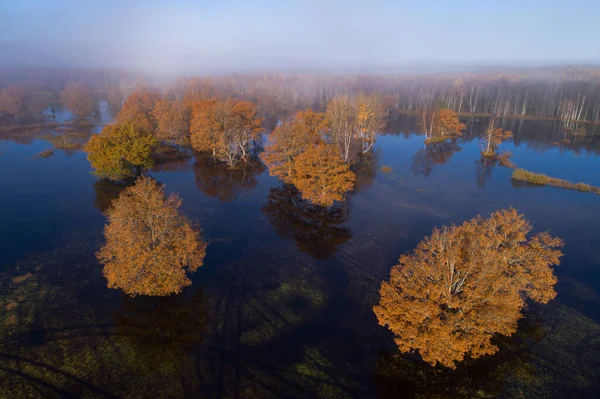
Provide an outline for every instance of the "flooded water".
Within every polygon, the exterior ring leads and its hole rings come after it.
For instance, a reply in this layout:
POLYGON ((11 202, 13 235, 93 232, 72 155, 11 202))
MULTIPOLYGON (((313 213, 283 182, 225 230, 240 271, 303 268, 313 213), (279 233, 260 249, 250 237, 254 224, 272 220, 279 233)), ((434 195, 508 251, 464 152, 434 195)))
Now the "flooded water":
MULTIPOLYGON (((327 210, 304 203, 293 188, 286 187, 259 164, 235 172, 212 166, 201 157, 158 167, 149 174, 181 196, 185 213, 199 223, 209 244, 204 265, 193 277, 193 285, 177 296, 167 298, 129 297, 108 288, 94 254, 102 244, 103 210, 123 187, 97 181, 83 152, 57 150, 49 159, 35 156, 51 145, 40 139, 0 141, 0 391, 3 397, 124 397, 288 398, 507 397, 597 397, 600 393, 600 205, 599 195, 555 188, 530 186, 511 182, 512 170, 479 159, 480 141, 474 137, 479 125, 475 121, 463 140, 425 148, 422 136, 411 134, 381 135, 374 154, 359 163, 357 188, 346 203, 327 210), (498 339, 499 354, 468 362, 453 371, 431 368, 408 356, 399 356, 391 334, 378 324, 371 307, 378 301, 379 286, 402 253, 410 250, 436 226, 455 223, 510 206, 525 214, 537 232, 546 230, 566 241, 562 263, 556 270, 558 297, 545 306, 530 306, 516 336, 498 339), (380 171, 384 165, 392 168, 390 174, 380 171)), ((516 139, 501 145, 500 151, 511 151, 517 166, 556 177, 600 186, 600 137, 591 128, 587 137, 560 143, 562 133, 546 122, 512 122, 516 139)))

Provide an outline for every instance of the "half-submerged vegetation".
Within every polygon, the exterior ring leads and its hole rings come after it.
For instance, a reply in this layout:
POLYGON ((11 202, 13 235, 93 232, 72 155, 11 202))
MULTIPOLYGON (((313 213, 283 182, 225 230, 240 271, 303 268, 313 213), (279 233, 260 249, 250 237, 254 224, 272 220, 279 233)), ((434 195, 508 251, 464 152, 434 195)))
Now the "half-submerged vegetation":
POLYGON ((181 292, 183 288, 192 284, 186 272, 193 272, 202 266, 207 244, 202 241, 199 232, 194 229, 190 221, 179 212, 181 201, 176 193, 165 198, 164 189, 152 179, 143 176, 137 179, 136 184, 125 189, 116 200, 112 202, 112 208, 107 211, 108 221, 104 231, 106 243, 96 255, 104 267, 103 273, 107 280, 109 288, 121 289, 130 296, 140 295, 166 296, 181 292))
POLYGON ((442 142, 448 139, 456 138, 462 136, 462 131, 466 128, 465 124, 461 123, 457 113, 450 109, 442 108, 440 109, 432 106, 424 108, 421 112, 420 128, 426 135, 425 143, 430 144, 442 142))
POLYGON ((556 296, 554 288, 556 280, 551 267, 560 263, 562 240, 543 233, 527 237, 532 228, 525 218, 514 209, 493 212, 489 218, 477 217, 458 226, 435 228, 431 236, 424 238, 412 253, 400 256, 399 264, 392 268, 390 280, 382 283, 380 291, 381 300, 373 309, 381 326, 387 326, 394 334, 396 343, 401 352, 417 351, 423 360, 433 365, 438 364, 452 368, 466 357, 475 358, 494 353, 499 349, 491 340, 497 334, 508 336, 515 332, 527 298, 544 304, 556 296))
POLYGON ((35 156, 38 158, 48 158, 54 155, 54 149, 50 148, 52 149, 47 149, 40 152, 35 156))
POLYGON ((516 169, 512 175, 512 180, 522 181, 538 185, 544 185, 562 188, 574 189, 583 192, 592 192, 600 195, 600 187, 593 186, 582 182, 574 183, 564 180, 547 176, 547 175, 535 173, 522 169, 516 169))
POLYGON ((505 140, 512 138, 513 135, 511 131, 506 131, 501 127, 495 128, 495 118, 492 118, 487 129, 485 130, 482 138, 483 144, 481 152, 481 155, 485 157, 490 157, 494 158, 497 157, 497 147, 505 140))

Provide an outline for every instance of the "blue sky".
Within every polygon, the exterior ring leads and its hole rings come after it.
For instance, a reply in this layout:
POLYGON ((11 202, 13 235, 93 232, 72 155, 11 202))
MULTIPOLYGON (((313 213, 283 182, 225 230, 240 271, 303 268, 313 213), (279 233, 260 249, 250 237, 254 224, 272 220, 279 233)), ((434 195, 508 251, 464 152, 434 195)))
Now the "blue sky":
POLYGON ((205 1, 197 0, 103 0, 1 0, 0 5, 0 42, 15 57, 41 53, 40 60, 89 66, 119 66, 161 71, 187 71, 195 68, 230 69, 265 68, 367 68, 392 67, 409 64, 539 64, 560 62, 579 63, 599 62, 600 58, 600 0, 507 0, 501 1, 473 0, 371 1, 312 0, 248 1, 238 0, 205 1))

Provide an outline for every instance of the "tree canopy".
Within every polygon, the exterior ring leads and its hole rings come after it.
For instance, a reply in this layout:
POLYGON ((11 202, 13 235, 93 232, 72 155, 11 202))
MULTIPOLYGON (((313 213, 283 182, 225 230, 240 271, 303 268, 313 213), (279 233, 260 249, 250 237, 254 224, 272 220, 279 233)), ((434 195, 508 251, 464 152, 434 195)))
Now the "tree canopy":
POLYGON ((83 119, 93 114, 96 110, 96 103, 90 90, 81 83, 68 82, 61 93, 61 101, 66 108, 78 119, 83 119))
POLYGON ((297 156, 306 150, 309 146, 322 140, 322 134, 326 124, 324 115, 308 109, 306 110, 297 112, 292 119, 276 127, 274 131, 269 134, 269 142, 261 156, 261 158, 269 169, 270 175, 278 177, 286 183, 290 183, 293 178, 294 163, 297 156))
POLYGON ((141 295, 165 296, 180 292, 185 287, 192 284, 186 273, 193 272, 202 266, 207 244, 202 241, 198 231, 193 228, 191 222, 179 212, 181 201, 176 194, 165 196, 163 187, 158 185, 153 179, 142 176, 137 181, 135 185, 124 190, 108 212, 108 222, 104 231, 106 243, 96 255, 104 267, 103 273, 107 280, 109 288, 121 289, 130 296, 141 295))
POLYGON ((396 343, 401 352, 418 351, 423 360, 433 365, 439 364, 452 368, 467 356, 474 358, 494 353, 499 349, 490 341, 495 334, 510 335, 515 332, 526 298, 545 304, 555 296, 554 287, 556 280, 551 266, 558 265, 562 253, 559 249, 563 244, 562 240, 543 233, 527 238, 532 228, 525 218, 514 209, 496 211, 487 218, 477 217, 458 226, 436 228, 430 236, 421 241, 413 252, 401 256, 398 264, 392 268, 390 280, 382 283, 380 291, 380 303, 373 308, 381 326, 387 326, 394 334, 396 343))
POLYGON ((257 114, 256 107, 253 103, 232 98, 224 101, 214 99, 195 101, 191 106, 192 111, 191 128, 191 143, 194 150, 200 152, 211 152, 213 156, 233 167, 241 160, 248 161, 253 142, 258 140, 263 131, 261 118, 257 114))
POLYGON ((88 159, 95 170, 94 172, 98 177, 118 180, 128 177, 132 177, 139 173, 141 169, 149 168, 153 166, 152 150, 158 143, 153 136, 142 133, 131 123, 104 126, 101 134, 93 135, 84 148, 88 155, 88 159))
POLYGON ((308 148, 297 157, 294 166, 293 177, 292 182, 301 193, 303 198, 322 206, 330 206, 336 201, 342 201, 345 194, 353 189, 356 179, 356 175, 350 170, 350 166, 342 160, 337 150, 333 145, 321 143, 308 148))

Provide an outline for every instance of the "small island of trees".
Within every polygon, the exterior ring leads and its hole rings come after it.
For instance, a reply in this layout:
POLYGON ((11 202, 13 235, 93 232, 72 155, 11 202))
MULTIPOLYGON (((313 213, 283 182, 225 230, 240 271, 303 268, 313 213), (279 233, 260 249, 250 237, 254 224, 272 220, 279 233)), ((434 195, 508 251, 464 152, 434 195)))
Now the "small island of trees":
POLYGON ((175 193, 166 198, 163 189, 152 179, 142 175, 133 186, 126 188, 112 204, 111 208, 107 211, 108 221, 104 233, 106 242, 96 256, 104 266, 103 274, 108 281, 108 287, 120 289, 131 296, 144 295, 163 296, 178 293, 185 287, 191 284, 186 272, 193 272, 202 266, 207 244, 202 241, 199 233, 187 218, 178 212, 182 202, 175 193))
POLYGON ((401 255, 398 265, 392 268, 390 280, 382 283, 380 291, 380 303, 373 308, 380 324, 389 328, 394 334, 396 343, 401 352, 417 352, 424 361, 434 365, 438 364, 452 368, 466 357, 475 358, 496 352, 498 348, 491 341, 495 334, 510 335, 515 332, 527 298, 545 304, 556 295, 554 288, 556 280, 551 267, 560 264, 562 240, 543 233, 527 237, 532 228, 525 218, 513 208, 492 213, 488 218, 477 217, 458 226, 435 228, 431 236, 423 239, 412 253, 401 255))

